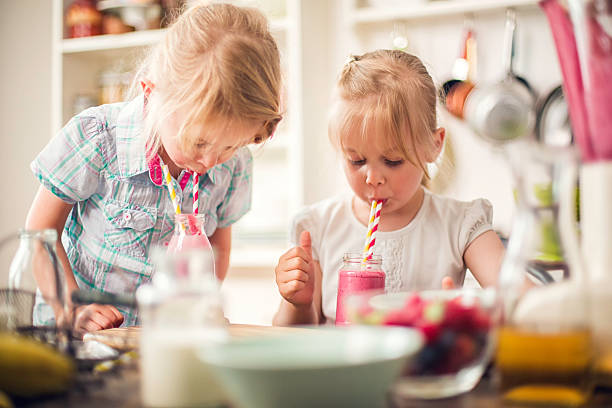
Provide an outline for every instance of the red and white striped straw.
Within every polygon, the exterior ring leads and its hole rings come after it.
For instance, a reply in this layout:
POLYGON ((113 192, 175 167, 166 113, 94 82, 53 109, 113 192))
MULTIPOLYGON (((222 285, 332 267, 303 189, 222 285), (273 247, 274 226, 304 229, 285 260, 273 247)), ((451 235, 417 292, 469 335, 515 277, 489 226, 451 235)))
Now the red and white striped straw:
POLYGON ((198 214, 199 208, 199 174, 195 172, 193 174, 193 214, 198 214))
POLYGON ((367 233, 364 247, 362 264, 366 265, 365 264, 367 260, 372 258, 374 251, 374 247, 376 240, 376 233, 378 229, 378 225, 380 220, 380 216, 382 207, 382 200, 372 201, 369 221, 368 226, 368 231, 367 233))

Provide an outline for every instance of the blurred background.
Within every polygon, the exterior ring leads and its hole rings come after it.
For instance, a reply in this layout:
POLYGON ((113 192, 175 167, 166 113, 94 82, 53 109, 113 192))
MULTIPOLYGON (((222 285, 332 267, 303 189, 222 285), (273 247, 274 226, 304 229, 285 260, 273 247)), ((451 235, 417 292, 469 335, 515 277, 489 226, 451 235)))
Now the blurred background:
MULTIPOLYGON (((233 323, 269 324, 279 301, 273 271, 278 257, 289 247, 287 236, 292 216, 302 206, 347 190, 337 157, 327 139, 326 124, 330 93, 337 74, 349 55, 379 48, 399 48, 419 56, 426 64, 438 87, 451 78, 467 78, 479 85, 497 83, 507 74, 503 44, 508 7, 516 13, 516 38, 513 53, 514 72, 527 80, 534 93, 542 100, 562 82, 555 51, 546 18, 534 0, 239 0, 233 3, 261 8, 269 16, 272 30, 280 46, 286 81, 287 114, 274 138, 262 148, 254 148, 255 162, 253 210, 235 225, 230 272, 224 286, 226 313, 233 323)), ((0 87, 4 96, 0 104, 0 159, 4 172, 2 182, 5 199, 0 201, 1 214, 0 232, 2 236, 23 226, 28 209, 38 185, 29 169, 29 163, 71 116, 90 106, 123 100, 135 66, 147 49, 163 36, 167 16, 183 2, 176 0, 0 0, 0 87)), ((478 138, 465 122, 439 106, 439 123, 447 129, 447 140, 440 166, 429 187, 439 193, 464 200, 485 197, 494 205, 494 227, 503 237, 508 235, 514 208, 511 175, 502 152, 478 138)))

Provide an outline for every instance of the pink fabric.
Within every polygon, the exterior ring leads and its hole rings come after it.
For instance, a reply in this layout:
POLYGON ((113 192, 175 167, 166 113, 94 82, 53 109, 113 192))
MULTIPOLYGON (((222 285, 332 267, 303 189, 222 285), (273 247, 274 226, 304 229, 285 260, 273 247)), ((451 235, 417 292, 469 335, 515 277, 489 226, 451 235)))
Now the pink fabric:
POLYGON ((155 185, 160 186, 163 184, 163 175, 161 167, 160 159, 158 155, 154 155, 152 159, 148 162, 149 172, 150 178, 155 185))
POLYGON ((587 66, 589 83, 585 83, 585 99, 591 138, 595 155, 599 159, 612 160, 612 38, 604 31, 599 23, 595 18, 591 16, 586 24, 588 32, 587 37, 587 66))
POLYGON ((183 176, 179 182, 179 185, 183 191, 188 182, 191 176, 191 172, 185 172, 183 175, 183 176))
POLYGON ((589 128, 584 97, 584 91, 573 27, 569 15, 556 0, 544 0, 539 3, 548 18, 556 48, 564 81, 564 92, 568 102, 568 108, 575 137, 584 161, 592 161, 596 159, 589 128))
MULTIPOLYGON (((148 163, 150 177, 153 183, 159 186, 163 185, 163 174, 161 166, 161 161, 159 156, 155 155, 148 163)), ((179 185, 183 191, 188 182, 193 172, 186 171, 179 182, 179 185)))

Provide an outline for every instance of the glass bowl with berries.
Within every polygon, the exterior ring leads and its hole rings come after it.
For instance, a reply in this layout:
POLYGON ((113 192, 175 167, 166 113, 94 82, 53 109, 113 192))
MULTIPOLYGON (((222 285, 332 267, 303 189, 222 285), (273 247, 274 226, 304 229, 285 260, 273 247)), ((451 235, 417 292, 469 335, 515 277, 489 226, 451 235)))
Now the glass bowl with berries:
POLYGON ((396 398, 422 398, 429 399, 450 397, 473 389, 483 374, 494 352, 495 333, 500 309, 498 304, 495 289, 483 289, 428 290, 409 292, 391 292, 371 291, 358 293, 348 297, 345 305, 350 322, 356 324, 382 325, 411 327, 420 330, 426 340, 425 347, 406 366, 402 376, 395 386, 393 392, 396 398))

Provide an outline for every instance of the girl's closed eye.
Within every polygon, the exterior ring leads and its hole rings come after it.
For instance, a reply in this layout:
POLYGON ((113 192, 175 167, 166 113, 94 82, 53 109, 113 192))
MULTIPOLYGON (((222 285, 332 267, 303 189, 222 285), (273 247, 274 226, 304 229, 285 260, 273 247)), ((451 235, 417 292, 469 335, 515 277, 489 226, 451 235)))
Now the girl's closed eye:
POLYGON ((386 158, 384 158, 385 165, 386 165, 390 167, 396 167, 401 165, 405 162, 404 161, 403 159, 393 160, 386 158))
POLYGON ((200 140, 196 142, 195 147, 199 149, 201 149, 205 148, 211 144, 203 140, 200 140))
POLYGON ((362 166, 366 163, 366 159, 359 158, 355 158, 347 157, 348 162, 352 165, 357 167, 362 166))

